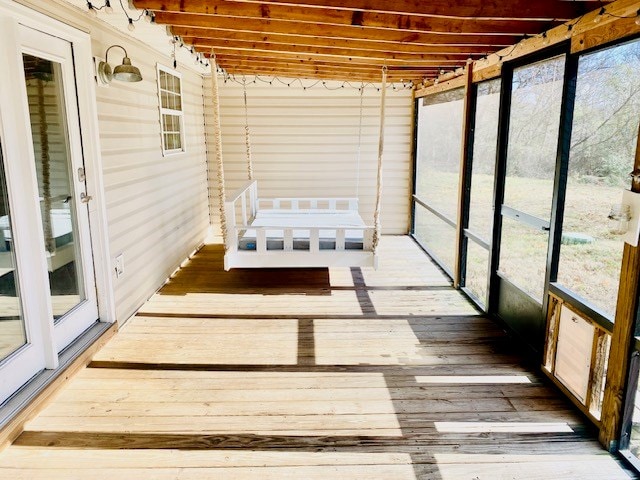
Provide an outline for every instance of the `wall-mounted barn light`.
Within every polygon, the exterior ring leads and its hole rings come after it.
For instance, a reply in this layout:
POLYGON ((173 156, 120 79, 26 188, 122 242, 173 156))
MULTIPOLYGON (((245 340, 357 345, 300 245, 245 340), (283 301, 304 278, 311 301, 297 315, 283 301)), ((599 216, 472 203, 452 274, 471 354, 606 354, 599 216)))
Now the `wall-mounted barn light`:
POLYGON ((101 81, 105 84, 110 83, 112 79, 127 82, 138 82, 142 80, 142 77, 139 69, 131 64, 131 61, 124 47, 117 45, 112 45, 106 50, 105 57, 105 61, 100 61, 98 68, 98 75, 101 81), (116 66, 113 71, 108 63, 108 54, 110 49, 115 47, 121 48, 124 52, 124 56, 121 65, 116 66))

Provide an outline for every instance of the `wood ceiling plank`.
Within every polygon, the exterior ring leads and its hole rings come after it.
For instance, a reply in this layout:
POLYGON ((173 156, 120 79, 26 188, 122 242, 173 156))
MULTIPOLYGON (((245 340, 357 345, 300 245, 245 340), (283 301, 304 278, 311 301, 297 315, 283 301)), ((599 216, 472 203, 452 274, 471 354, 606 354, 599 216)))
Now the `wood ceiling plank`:
POLYGON ((203 51, 213 48, 217 51, 222 51, 226 49, 248 51, 312 54, 313 55, 335 57, 364 58, 370 57, 375 58, 415 61, 463 61, 470 57, 480 57, 484 55, 476 54, 448 54, 401 52, 390 51, 351 49, 285 44, 274 44, 259 42, 244 42, 210 39, 193 38, 187 43, 203 51))
POLYGON ((248 31, 260 33, 313 36, 349 39, 363 39, 403 43, 436 44, 468 44, 491 45, 512 45, 521 39, 522 35, 494 35, 488 34, 474 35, 449 34, 434 32, 415 32, 385 29, 365 29, 361 27, 347 26, 332 26, 262 19, 244 19, 240 21, 236 18, 195 14, 158 12, 154 13, 156 23, 169 25, 173 27, 203 28, 210 29, 223 29, 235 31, 248 31))
MULTIPOLYGON (((251 67, 259 69, 266 69, 279 68, 283 69, 288 68, 293 69, 298 67, 297 65, 278 63, 263 63, 244 61, 237 61, 225 59, 219 59, 218 63, 222 67, 229 70, 251 67)), ((313 67, 319 70, 328 72, 333 71, 341 71, 350 72, 356 74, 375 74, 380 76, 380 69, 375 67, 369 68, 348 68, 337 65, 319 65, 313 64, 308 67, 313 67)), ((393 70, 389 70, 388 74, 394 76, 410 78, 416 75, 434 75, 438 73, 438 69, 429 69, 423 68, 421 69, 393 70)))
MULTIPOLYGON (((298 67, 276 66, 266 66, 238 65, 228 68, 221 65, 228 74, 236 75, 242 72, 251 72, 252 75, 269 76, 284 76, 295 77, 310 73, 314 75, 322 75, 329 79, 333 75, 346 75, 355 78, 373 78, 379 82, 381 78, 380 72, 376 70, 364 71, 351 71, 344 69, 330 69, 314 67, 302 68, 298 67)), ((436 75, 435 72, 411 71, 407 72, 393 72, 387 77, 395 81, 419 79, 436 75)))
MULTIPOLYGON (((228 72, 236 76, 240 75, 253 76, 258 75, 263 76, 308 79, 330 80, 379 83, 381 76, 377 75, 340 71, 295 70, 273 69, 267 71, 260 69, 243 68, 228 72)), ((404 82, 412 81, 416 82, 422 79, 421 75, 413 77, 403 77, 404 82)), ((388 77, 389 82, 394 82, 399 83, 402 79, 393 77, 388 77)))
POLYGON ((366 50, 394 53, 410 53, 452 55, 460 55, 466 58, 471 55, 484 55, 496 49, 488 46, 474 45, 419 45, 408 43, 380 42, 364 40, 347 40, 305 36, 273 35, 254 33, 229 32, 224 30, 191 29, 179 27, 173 27, 173 33, 183 39, 184 43, 191 45, 210 46, 215 42, 235 42, 239 44, 254 43, 265 43, 275 45, 296 45, 300 46, 366 50))
MULTIPOLYGON (((321 62, 290 63, 278 61, 273 61, 251 58, 244 58, 217 56, 217 63, 223 66, 229 66, 233 67, 238 66, 244 67, 248 66, 265 67, 283 67, 312 66, 320 68, 336 70, 345 70, 357 72, 369 72, 373 71, 377 72, 381 72, 381 67, 374 65, 354 65, 336 64, 321 62)), ((409 67, 403 68, 393 67, 387 70, 392 73, 413 72, 421 71, 438 72, 438 68, 428 67, 417 68, 409 67)))
MULTIPOLYGON (((263 72, 271 72, 275 71, 284 72, 312 72, 316 74, 321 74, 330 75, 336 73, 353 75, 354 76, 367 76, 375 78, 379 81, 381 77, 381 72, 376 69, 361 71, 336 68, 328 68, 313 66, 293 66, 283 65, 261 66, 256 66, 249 64, 236 64, 227 68, 223 64, 219 64, 229 73, 233 73, 243 71, 262 72, 259 74, 266 74, 263 72)), ((414 78, 433 72, 413 71, 405 72, 388 72, 388 78, 414 78)))
MULTIPOLYGON (((217 63, 223 66, 245 66, 268 67, 304 68, 311 67, 323 69, 354 71, 355 72, 372 72, 381 73, 382 66, 373 64, 367 64, 355 65, 325 62, 300 62, 296 63, 288 62, 277 59, 267 59, 247 57, 229 56, 216 56, 217 63)), ((392 73, 413 72, 423 71, 430 72, 440 72, 436 67, 387 67, 388 72, 392 73)))
POLYGON ((572 2, 553 0, 514 0, 508 1, 466 0, 456 0, 455 4, 448 0, 395 0, 391 1, 387 0, 229 0, 237 3, 244 2, 256 3, 263 5, 304 6, 316 8, 331 8, 352 11, 366 11, 382 13, 393 13, 401 15, 438 16, 464 18, 483 18, 528 19, 551 20, 555 19, 568 20, 600 7, 601 3, 596 1, 584 2, 572 2))
MULTIPOLYGON (((367 76, 371 75, 377 78, 381 77, 381 68, 375 65, 349 65, 318 63, 319 62, 298 64, 256 59, 245 59, 234 57, 217 57, 218 64, 222 67, 229 73, 249 69, 256 73, 264 75, 269 74, 275 70, 294 70, 300 67, 315 67, 320 73, 330 74, 330 72, 337 73, 349 73, 355 76, 367 76)), ((389 68, 388 73, 391 78, 403 80, 430 78, 435 78, 439 73, 438 68, 389 68)))
POLYGON ((522 37, 514 36, 494 35, 490 36, 484 35, 473 36, 465 35, 446 35, 427 33, 407 33, 391 31, 377 30, 374 35, 363 36, 361 30, 344 27, 319 28, 312 25, 303 26, 284 22, 270 22, 262 20, 247 20, 240 23, 224 18, 216 18, 215 25, 197 19, 193 21, 203 25, 189 26, 190 20, 184 21, 184 16, 179 23, 173 23, 169 20, 178 18, 177 14, 170 14, 158 13, 155 22, 169 24, 174 35, 195 36, 201 37, 214 36, 218 32, 226 32, 219 36, 227 38, 241 38, 246 35, 254 35, 274 37, 284 36, 296 43, 298 39, 316 38, 320 39, 345 41, 381 42, 394 44, 434 46, 467 46, 490 47, 508 47, 517 41, 522 37))
MULTIPOLYGON (((417 67, 428 66, 444 68, 454 68, 466 63, 466 59, 450 60, 434 60, 426 59, 414 60, 392 59, 382 57, 349 57, 328 55, 279 52, 263 50, 253 49, 216 48, 214 51, 217 56, 219 54, 252 57, 258 56, 286 61, 299 62, 310 62, 321 60, 347 64, 371 64, 393 66, 415 66, 417 67)), ((211 56, 211 51, 208 49, 199 49, 206 56, 211 56)))
POLYGON ((385 13, 323 9, 274 5, 263 5, 252 3, 235 3, 224 0, 209 0, 205 2, 196 0, 134 0, 137 8, 158 12, 188 15, 201 15, 212 18, 223 17, 237 19, 258 19, 296 23, 333 26, 348 26, 353 28, 395 30, 410 32, 433 32, 465 34, 503 34, 512 35, 535 34, 561 23, 553 20, 537 21, 520 21, 496 19, 466 19, 401 15, 385 13))

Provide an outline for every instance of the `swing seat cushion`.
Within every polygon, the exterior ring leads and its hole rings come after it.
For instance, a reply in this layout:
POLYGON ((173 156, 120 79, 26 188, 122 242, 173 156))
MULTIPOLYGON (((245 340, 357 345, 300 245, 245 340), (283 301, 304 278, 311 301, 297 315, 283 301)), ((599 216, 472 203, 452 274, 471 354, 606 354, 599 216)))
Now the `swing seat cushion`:
MULTIPOLYGON (((266 227, 267 250, 284 250, 284 229, 293 229, 293 250, 309 250, 310 227, 323 229, 319 231, 319 250, 334 250, 336 243, 336 228, 345 228, 345 250, 363 250, 363 229, 348 230, 349 227, 366 227, 365 223, 356 211, 348 210, 290 210, 269 209, 258 211, 254 220, 251 225, 257 227, 266 227)), ((256 250, 256 229, 247 229, 239 240, 239 250, 256 250)))

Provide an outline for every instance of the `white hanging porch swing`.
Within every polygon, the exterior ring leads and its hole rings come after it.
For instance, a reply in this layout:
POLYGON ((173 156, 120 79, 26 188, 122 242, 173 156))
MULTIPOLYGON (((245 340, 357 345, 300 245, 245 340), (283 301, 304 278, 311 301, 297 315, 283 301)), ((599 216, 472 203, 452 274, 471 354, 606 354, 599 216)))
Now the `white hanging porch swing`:
MULTIPOLYGON (((258 198, 258 182, 253 177, 253 171, 247 108, 246 80, 244 84, 245 132, 248 181, 227 199, 225 191, 217 70, 214 55, 211 63, 217 171, 219 187, 220 221, 225 246, 224 267, 226 271, 235 268, 308 268, 331 267, 377 267, 377 249, 381 232, 380 217, 382 186, 382 164, 384 145, 384 119, 386 84, 386 66, 382 70, 382 77, 376 199, 373 226, 368 226, 358 213, 358 198, 339 198, 335 197, 315 198, 258 198)), ((360 154, 360 141, 362 125, 362 98, 363 86, 361 90, 360 109, 360 127, 358 151, 358 165, 360 154)))

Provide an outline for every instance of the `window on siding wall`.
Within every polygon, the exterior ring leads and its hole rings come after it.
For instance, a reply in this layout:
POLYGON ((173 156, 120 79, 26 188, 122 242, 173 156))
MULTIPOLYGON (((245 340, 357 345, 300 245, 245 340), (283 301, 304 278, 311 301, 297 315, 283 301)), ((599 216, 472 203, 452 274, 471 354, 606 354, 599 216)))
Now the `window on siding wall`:
POLYGON ((182 89, 181 74, 176 71, 160 65, 157 66, 158 80, 158 87, 160 106, 161 137, 163 154, 171 154, 185 151, 184 144, 184 129, 182 99, 182 89))

